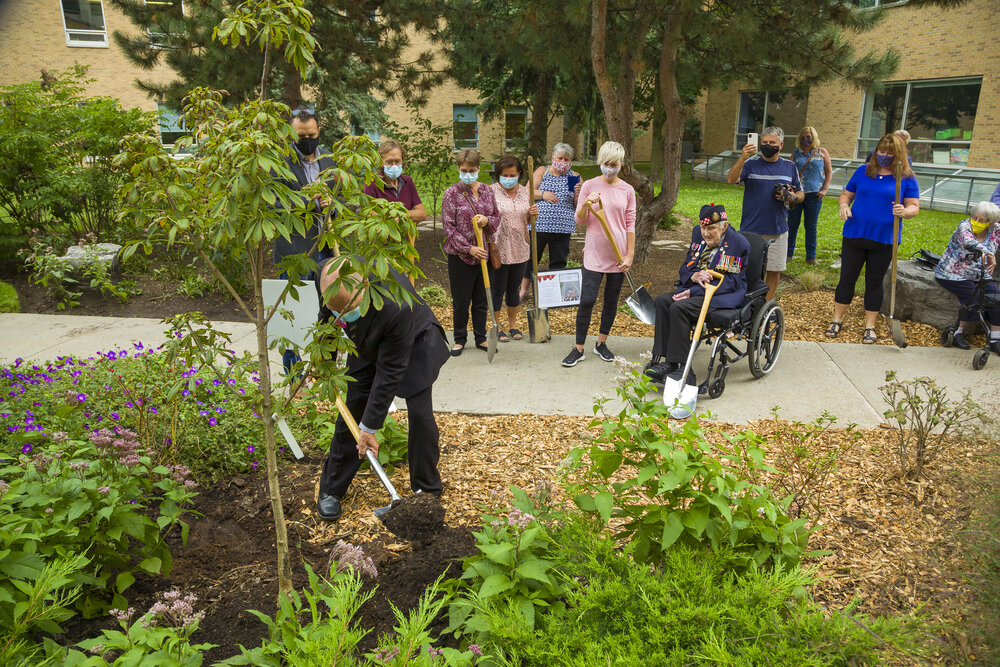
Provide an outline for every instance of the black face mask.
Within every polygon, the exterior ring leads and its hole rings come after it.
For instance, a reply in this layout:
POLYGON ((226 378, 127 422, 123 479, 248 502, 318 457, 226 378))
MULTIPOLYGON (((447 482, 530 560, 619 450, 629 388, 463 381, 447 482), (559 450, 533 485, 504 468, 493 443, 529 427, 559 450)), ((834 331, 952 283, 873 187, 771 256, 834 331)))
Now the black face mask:
POLYGON ((318 147, 319 141, 318 137, 302 137, 295 144, 296 147, 303 156, 310 156, 314 154, 318 147))
POLYGON ((762 144, 759 148, 762 155, 766 158, 773 158, 779 151, 781 147, 773 145, 767 144, 762 144))

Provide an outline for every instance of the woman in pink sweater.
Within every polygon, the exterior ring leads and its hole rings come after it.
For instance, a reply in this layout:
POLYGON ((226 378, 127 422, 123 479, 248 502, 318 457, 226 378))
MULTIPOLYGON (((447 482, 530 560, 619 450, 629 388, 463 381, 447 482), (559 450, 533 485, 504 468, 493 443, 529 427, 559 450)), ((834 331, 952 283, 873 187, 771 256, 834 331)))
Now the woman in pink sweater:
POLYGON ((633 260, 635 244, 636 201, 634 187, 617 177, 626 156, 623 145, 609 140, 601 146, 597 157, 603 175, 586 181, 582 187, 575 216, 578 224, 587 225, 583 259, 581 299, 576 318, 576 345, 562 362, 563 366, 572 367, 585 358, 584 347, 593 309, 602 280, 606 278, 598 340, 593 352, 608 363, 615 359, 606 342, 617 313, 618 301, 624 280, 624 272, 629 269, 633 260), (590 210, 590 206, 596 209, 603 206, 605 219, 623 257, 622 263, 618 261, 598 218, 590 210))

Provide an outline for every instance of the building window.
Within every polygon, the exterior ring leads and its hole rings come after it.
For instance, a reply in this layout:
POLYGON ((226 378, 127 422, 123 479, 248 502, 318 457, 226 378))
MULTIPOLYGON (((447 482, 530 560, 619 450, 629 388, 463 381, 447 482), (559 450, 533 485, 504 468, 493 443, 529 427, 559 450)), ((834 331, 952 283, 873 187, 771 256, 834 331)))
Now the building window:
POLYGON ((144 0, 145 6, 151 8, 150 24, 147 30, 151 46, 158 48, 171 48, 169 36, 183 34, 184 30, 183 20, 184 12, 183 0, 144 0))
MULTIPOLYGON (((761 133, 764 128, 771 126, 781 127, 787 137, 794 137, 806 124, 808 101, 808 92, 797 93, 790 90, 780 90, 767 92, 755 91, 741 92, 739 105, 737 126, 734 146, 734 150, 741 150, 747 142, 747 134, 751 132, 761 133)), ((790 151, 791 144, 785 147, 790 151)))
POLYGON ((890 132, 905 128, 911 135, 908 150, 913 162, 963 166, 967 163, 982 84, 982 78, 903 82, 887 84, 880 93, 865 93, 855 157, 864 158, 874 149, 879 138, 890 132))
POLYGON ((478 118, 475 105, 453 105, 453 113, 454 143, 455 149, 474 148, 478 148, 478 118))
POLYGON ((159 128, 161 143, 164 147, 169 148, 173 146, 180 137, 188 135, 188 130, 183 118, 178 113, 162 103, 158 103, 157 105, 160 116, 159 128))
POLYGON ((858 9, 872 9, 878 7, 888 7, 906 4, 909 0, 855 0, 855 4, 858 9))
POLYGON ((106 48, 108 44, 106 27, 101 0, 61 0, 62 13, 67 46, 100 47, 106 48))
POLYGON ((505 149, 508 151, 517 151, 526 147, 528 126, 527 121, 527 111, 526 107, 516 107, 507 110, 505 114, 505 149))

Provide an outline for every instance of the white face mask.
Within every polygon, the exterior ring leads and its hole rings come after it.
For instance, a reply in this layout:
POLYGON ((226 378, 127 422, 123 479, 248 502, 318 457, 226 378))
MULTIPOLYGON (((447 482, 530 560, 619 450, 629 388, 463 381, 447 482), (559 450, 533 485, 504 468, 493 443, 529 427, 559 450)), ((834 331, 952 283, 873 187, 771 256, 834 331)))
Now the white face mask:
POLYGON ((398 179, 402 175, 403 171, 402 165, 384 165, 383 169, 386 176, 391 179, 398 179))
POLYGON ((479 172, 478 171, 470 173, 466 172, 460 172, 459 176, 461 181, 467 185, 471 185, 470 186, 478 180, 479 172))
POLYGON ((611 180, 615 178, 620 171, 620 167, 612 167, 601 165, 601 169, 602 173, 606 179, 611 180))

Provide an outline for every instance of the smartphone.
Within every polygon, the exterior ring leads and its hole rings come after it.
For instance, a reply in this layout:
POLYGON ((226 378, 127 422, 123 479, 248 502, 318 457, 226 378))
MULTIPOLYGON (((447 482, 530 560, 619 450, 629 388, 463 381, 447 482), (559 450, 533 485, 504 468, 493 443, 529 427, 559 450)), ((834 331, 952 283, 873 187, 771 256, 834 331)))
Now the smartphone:
POLYGON ((759 134, 754 132, 747 133, 747 143, 752 144, 759 147, 759 134))
POLYGON ((581 178, 580 176, 574 176, 573 174, 569 174, 567 178, 567 185, 571 193, 575 189, 576 184, 580 182, 581 178))

